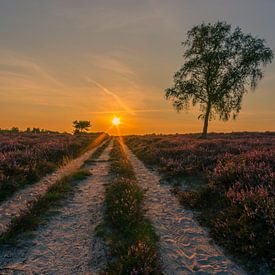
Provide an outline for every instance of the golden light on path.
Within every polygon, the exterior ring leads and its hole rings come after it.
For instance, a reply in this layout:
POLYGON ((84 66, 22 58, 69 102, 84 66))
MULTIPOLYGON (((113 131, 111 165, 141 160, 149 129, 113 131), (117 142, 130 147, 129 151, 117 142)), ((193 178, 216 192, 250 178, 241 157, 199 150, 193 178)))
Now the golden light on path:
POLYGON ((121 123, 120 118, 118 117, 114 117, 112 120, 112 124, 116 126, 120 125, 121 123))

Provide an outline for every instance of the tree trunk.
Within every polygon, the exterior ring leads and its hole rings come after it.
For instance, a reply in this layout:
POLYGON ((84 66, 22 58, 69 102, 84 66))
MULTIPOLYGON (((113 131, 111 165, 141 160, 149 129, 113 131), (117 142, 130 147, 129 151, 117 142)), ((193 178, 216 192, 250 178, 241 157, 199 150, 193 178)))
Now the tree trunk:
POLYGON ((209 119, 211 108, 211 104, 209 103, 208 102, 207 107, 204 119, 203 131, 201 137, 201 138, 205 138, 207 137, 208 125, 209 119))

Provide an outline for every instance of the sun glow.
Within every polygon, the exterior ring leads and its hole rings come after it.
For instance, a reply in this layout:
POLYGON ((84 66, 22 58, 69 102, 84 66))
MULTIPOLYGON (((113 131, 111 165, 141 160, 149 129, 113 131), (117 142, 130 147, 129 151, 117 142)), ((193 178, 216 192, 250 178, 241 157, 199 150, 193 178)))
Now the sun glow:
POLYGON ((114 117, 112 120, 112 124, 116 126, 120 125, 121 123, 120 118, 118 117, 114 117))

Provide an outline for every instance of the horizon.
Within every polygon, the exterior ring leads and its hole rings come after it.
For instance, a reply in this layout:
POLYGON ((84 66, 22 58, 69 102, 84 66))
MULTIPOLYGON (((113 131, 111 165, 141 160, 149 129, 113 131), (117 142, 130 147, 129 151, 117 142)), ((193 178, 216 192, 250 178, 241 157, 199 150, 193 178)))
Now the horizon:
MULTIPOLYGON (((120 131, 122 135, 137 134, 199 133, 202 129, 202 121, 197 119, 199 108, 191 108, 188 113, 184 111, 179 113, 174 110, 171 102, 164 99, 164 90, 171 86, 174 74, 185 61, 182 57, 183 49, 180 44, 185 39, 187 31, 194 25, 206 22, 227 21, 234 28, 238 26, 245 32, 266 40, 267 44, 271 49, 275 49, 274 24, 275 2, 270 0, 258 1, 254 0, 232 1, 218 0, 198 1, 183 1, 175 0, 167 2, 160 0, 150 0, 134 1, 118 0, 110 2, 102 1, 49 1, 41 3, 31 0, 21 1, 20 0, 0 2, 1 43, 0 48, 0 128, 18 127, 23 130, 29 127, 37 127, 62 132, 72 132, 72 121, 77 120, 89 120, 92 124, 91 132, 107 131, 110 127, 113 116, 121 117, 120 131)), ((244 98, 242 108, 237 119, 226 122, 214 120, 209 123, 209 132, 271 132, 275 131, 275 96, 273 92, 275 84, 275 62, 264 69, 265 73, 255 92, 249 92, 244 98)), ((117 132, 109 130, 111 135, 117 132)))
MULTIPOLYGON (((108 134, 113 137, 117 137, 121 136, 124 137, 134 135, 146 136, 161 135, 192 135, 196 135, 201 136, 201 132, 200 131, 196 132, 181 132, 169 133, 155 132, 151 132, 140 134, 128 134, 118 133, 117 130, 112 130, 112 134, 107 132, 108 131, 92 131, 92 129, 89 130, 89 131, 81 133, 80 135, 99 134, 103 133, 108 134)), ((0 133, 18 133, 12 131, 12 128, 17 128, 19 133, 29 133, 34 134, 45 133, 49 132, 61 134, 69 134, 74 135, 73 130, 69 131, 61 131, 36 127, 27 127, 27 128, 23 129, 16 127, 12 127, 10 128, 0 128, 0 133), (42 132, 32 132, 32 129, 37 129, 37 128, 42 132), (27 131, 28 128, 30 129, 30 132, 27 131)), ((237 131, 225 132, 227 131, 221 132, 210 131, 207 133, 209 136, 214 135, 221 135, 226 134, 224 135, 237 134, 275 134, 275 130, 253 131, 247 131, 241 130, 243 131, 237 131)))

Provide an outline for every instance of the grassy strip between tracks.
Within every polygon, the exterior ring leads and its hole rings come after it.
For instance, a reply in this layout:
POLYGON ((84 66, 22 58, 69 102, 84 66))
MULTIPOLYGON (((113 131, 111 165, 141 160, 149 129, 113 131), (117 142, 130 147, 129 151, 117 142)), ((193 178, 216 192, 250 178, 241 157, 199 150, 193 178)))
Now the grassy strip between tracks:
POLYGON ((97 228, 98 234, 103 236, 110 249, 110 255, 108 263, 104 273, 107 274, 161 274, 159 261, 156 247, 158 238, 151 223, 144 217, 144 211, 142 207, 142 203, 144 195, 144 191, 138 186, 132 167, 126 155, 122 145, 117 138, 114 142, 114 146, 111 152, 111 161, 110 172, 112 176, 112 181, 106 186, 105 201, 105 223, 97 228))
POLYGON ((51 187, 50 187, 46 193, 33 203, 28 211, 22 215, 13 219, 9 230, 0 236, 0 244, 7 244, 16 242, 16 237, 20 234, 24 233, 31 232, 37 228, 41 224, 45 221, 45 213, 52 208, 58 206, 58 201, 64 198, 68 194, 73 192, 74 186, 74 182, 81 180, 92 174, 86 169, 80 168, 68 176, 65 176, 59 180, 51 187))
POLYGON ((90 158, 85 161, 82 166, 84 168, 88 165, 94 164, 96 160, 100 157, 103 152, 108 146, 111 141, 111 138, 107 138, 107 140, 100 145, 93 153, 90 158))

